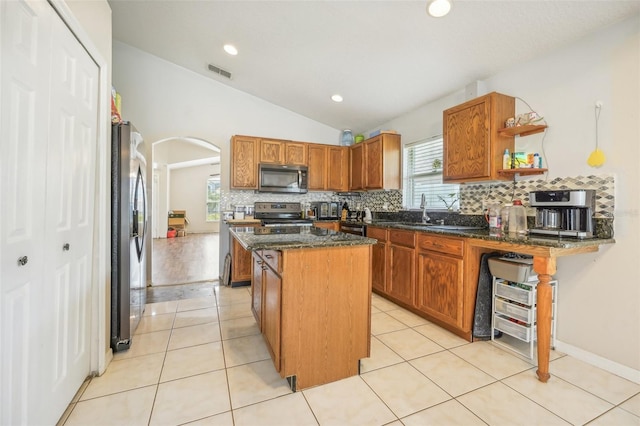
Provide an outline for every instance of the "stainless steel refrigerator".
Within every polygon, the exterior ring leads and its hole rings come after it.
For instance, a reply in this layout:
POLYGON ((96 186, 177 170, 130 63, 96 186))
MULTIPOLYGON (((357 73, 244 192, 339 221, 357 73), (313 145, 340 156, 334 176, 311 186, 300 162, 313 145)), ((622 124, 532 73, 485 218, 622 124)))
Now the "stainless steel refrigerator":
POLYGON ((146 300, 146 266, 145 245, 147 225, 147 205, 145 172, 146 168, 143 139, 139 132, 128 122, 112 125, 111 208, 111 326, 110 338, 111 346, 114 352, 128 349, 132 343, 132 337, 143 314, 146 300))

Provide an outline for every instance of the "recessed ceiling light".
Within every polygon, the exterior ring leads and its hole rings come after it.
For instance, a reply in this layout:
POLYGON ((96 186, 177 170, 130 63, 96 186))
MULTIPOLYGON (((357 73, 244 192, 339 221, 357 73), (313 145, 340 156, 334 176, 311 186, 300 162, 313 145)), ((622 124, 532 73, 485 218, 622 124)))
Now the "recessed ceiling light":
POLYGON ((238 54, 238 51, 236 47, 232 45, 228 44, 227 44, 222 48, 229 54, 234 56, 238 54))
POLYGON ((343 101, 343 97, 342 96, 338 94, 335 94, 331 96, 331 98, 333 101, 338 103, 343 101))
POLYGON ((450 12, 452 6, 451 4, 451 0, 429 0, 427 6, 427 10, 429 14, 433 17, 442 17, 446 15, 450 12))

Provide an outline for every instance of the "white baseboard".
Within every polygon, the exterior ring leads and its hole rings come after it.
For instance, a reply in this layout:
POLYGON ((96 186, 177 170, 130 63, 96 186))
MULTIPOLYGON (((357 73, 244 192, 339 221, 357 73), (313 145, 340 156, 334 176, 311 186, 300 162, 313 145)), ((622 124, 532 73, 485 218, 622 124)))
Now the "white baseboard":
POLYGON ((615 362, 579 348, 563 342, 556 340, 555 345, 555 349, 560 352, 564 353, 594 366, 624 378, 640 385, 640 371, 615 362))

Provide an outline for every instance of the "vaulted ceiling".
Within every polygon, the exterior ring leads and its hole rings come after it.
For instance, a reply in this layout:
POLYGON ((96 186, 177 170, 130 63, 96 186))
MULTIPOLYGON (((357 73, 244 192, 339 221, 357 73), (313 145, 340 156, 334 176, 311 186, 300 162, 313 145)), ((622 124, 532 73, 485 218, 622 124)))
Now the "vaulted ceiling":
POLYGON ((482 80, 514 65, 559 48, 640 11, 640 1, 590 0, 553 1, 529 0, 517 1, 455 0, 450 14, 443 18, 431 18, 425 11, 426 1, 368 1, 364 0, 338 1, 150 0, 109 0, 113 13, 113 37, 117 40, 337 129, 347 128, 364 131, 440 97, 456 91, 477 80, 482 80), (231 80, 209 71, 209 63, 232 73, 231 80), (231 57, 222 49, 225 43, 235 44, 240 53, 231 57), (330 98, 336 92, 344 97, 343 103, 333 103, 330 98))

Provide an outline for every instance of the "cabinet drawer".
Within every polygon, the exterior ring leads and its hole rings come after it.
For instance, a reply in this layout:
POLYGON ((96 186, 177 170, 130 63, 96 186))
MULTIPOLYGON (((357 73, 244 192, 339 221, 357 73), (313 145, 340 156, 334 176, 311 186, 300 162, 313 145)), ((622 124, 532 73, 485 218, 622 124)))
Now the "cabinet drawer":
POLYGON ((270 250, 263 250, 262 253, 263 260, 277 273, 280 274, 282 265, 281 258, 282 253, 280 251, 270 250))
POLYGON ((380 242, 386 242, 387 238, 387 230, 383 228, 367 227, 366 230, 367 237, 376 239, 380 242))
POLYGON ((535 314, 535 309, 524 306, 520 306, 509 301, 497 298, 495 300, 495 311, 503 315, 531 324, 535 322, 536 315, 535 314))
POLYGON ((388 240, 393 244, 407 247, 411 248, 415 248, 415 233, 412 231, 390 230, 388 240))
POLYGON ((458 256, 462 256, 463 254, 464 241, 462 240, 426 234, 418 234, 418 247, 423 250, 431 250, 458 256))

